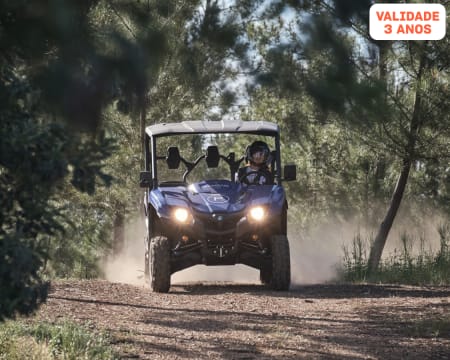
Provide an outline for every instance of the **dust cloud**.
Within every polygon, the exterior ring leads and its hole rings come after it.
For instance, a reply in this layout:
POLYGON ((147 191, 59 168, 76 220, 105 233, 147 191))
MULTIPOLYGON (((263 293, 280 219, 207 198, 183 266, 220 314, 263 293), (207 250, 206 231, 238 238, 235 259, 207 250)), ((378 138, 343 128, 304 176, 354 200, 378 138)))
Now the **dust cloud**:
POLYGON ((448 222, 448 216, 437 211, 428 209, 422 213, 411 216, 409 213, 409 205, 404 203, 404 209, 400 212, 398 217, 395 221, 387 241, 383 257, 385 258, 396 253, 403 251, 404 244, 401 238, 406 238, 406 245, 410 254, 414 256, 422 252, 435 253, 440 249, 440 239, 438 227, 448 222))
MULTIPOLYGON (((371 240, 374 236, 376 229, 362 231, 355 221, 337 223, 325 223, 305 231, 292 224, 288 226, 288 235, 291 253, 291 263, 292 285, 313 284, 330 282, 337 278, 338 267, 342 263, 345 247, 351 251, 353 240, 357 233, 361 234, 364 249, 368 255, 371 240)), ((146 286, 144 276, 144 241, 145 225, 142 220, 137 220, 128 224, 125 236, 125 245, 121 253, 109 257, 102 268, 106 279, 113 282, 119 282, 142 286, 146 286)), ((431 218, 424 218, 419 222, 401 218, 396 221, 387 242, 383 257, 389 257, 392 253, 402 251, 401 235, 406 233, 410 234, 410 240, 411 254, 417 253, 425 243, 427 251, 435 250, 439 243, 437 229, 438 224, 443 222, 438 215, 431 218), (420 243, 418 237, 422 237, 420 243)), ((225 266, 210 266, 198 265, 176 273, 172 275, 172 284, 210 282, 227 282, 253 284, 259 284, 259 271, 245 265, 225 266)))
MULTIPOLYGON (((110 254, 102 266, 102 271, 106 279, 110 281, 145 286, 144 271, 144 246, 145 224, 142 220, 135 220, 127 225, 125 235, 125 245, 121 252, 117 254, 110 254)), ((173 274, 171 280, 172 284, 206 282, 227 282, 251 284, 255 283, 259 283, 259 271, 244 265, 228 266, 210 266, 198 265, 173 274)))
POLYGON ((112 282, 128 283, 134 285, 144 285, 144 246, 145 224, 142 219, 137 219, 127 223, 125 231, 125 242, 122 251, 117 254, 110 253, 102 265, 102 271, 106 279, 112 282))
POLYGON ((336 278, 337 272, 337 266, 341 261, 343 253, 343 245, 347 243, 354 236, 355 226, 349 223, 341 224, 334 224, 330 223, 321 225, 309 230, 308 232, 300 230, 293 225, 289 227, 288 235, 291 253, 291 279, 292 285, 313 284, 328 282, 336 278))
MULTIPOLYGON (((330 280, 335 276, 336 271, 335 266, 342 255, 342 244, 345 239, 353 237, 353 233, 349 226, 343 226, 338 231, 335 226, 322 227, 308 236, 300 236, 298 231, 294 230, 288 234, 291 252, 292 281, 294 285, 299 284, 318 283, 330 280)), ((139 219, 128 224, 125 235, 125 245, 122 251, 118 254, 108 256, 102 267, 105 278, 110 281, 145 286, 144 273, 144 244, 145 224, 139 219)), ((212 266, 198 265, 173 274, 171 279, 173 284, 207 282, 228 282, 248 284, 259 284, 259 271, 245 265, 225 266, 212 266)))
MULTIPOLYGON (((321 283, 337 280, 339 267, 343 264, 344 254, 344 247, 351 253, 353 246, 353 241, 358 234, 361 238, 363 255, 366 260, 369 255, 371 243, 375 237, 378 228, 363 228, 356 218, 347 222, 333 223, 323 223, 307 231, 295 229, 295 225, 291 224, 290 231, 288 235, 291 249, 291 261, 292 281, 293 285, 321 283)), ((410 256, 416 256, 425 253, 429 254, 438 252, 440 245, 439 234, 437 230, 439 226, 445 223, 446 217, 436 213, 431 213, 427 216, 412 217, 406 212, 400 212, 391 230, 384 249, 382 259, 387 259, 404 253, 405 245, 410 256)))

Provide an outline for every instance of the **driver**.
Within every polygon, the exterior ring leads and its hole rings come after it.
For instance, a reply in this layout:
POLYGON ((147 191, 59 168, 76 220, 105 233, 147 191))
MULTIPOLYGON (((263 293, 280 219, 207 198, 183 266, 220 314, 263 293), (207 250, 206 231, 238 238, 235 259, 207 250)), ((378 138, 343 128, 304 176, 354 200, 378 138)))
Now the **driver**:
POLYGON ((253 184, 266 185, 273 184, 273 176, 270 170, 271 156, 270 150, 267 144, 262 141, 254 141, 251 145, 247 146, 245 156, 246 166, 239 168, 236 174, 236 181, 238 181, 248 185, 253 184))

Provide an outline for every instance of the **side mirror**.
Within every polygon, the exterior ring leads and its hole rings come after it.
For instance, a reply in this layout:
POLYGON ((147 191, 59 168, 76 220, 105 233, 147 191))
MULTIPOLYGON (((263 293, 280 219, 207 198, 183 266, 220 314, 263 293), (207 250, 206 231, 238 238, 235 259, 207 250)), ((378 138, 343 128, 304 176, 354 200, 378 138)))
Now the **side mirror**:
POLYGON ((206 151, 206 155, 205 160, 207 164, 208 168, 215 168, 218 166, 220 158, 219 151, 217 146, 208 146, 207 150, 206 151))
POLYGON ((178 147, 173 147, 173 146, 168 148, 167 153, 166 162, 169 169, 178 169, 180 163, 180 159, 181 159, 178 147))
POLYGON ((284 175, 284 179, 282 180, 288 181, 292 181, 296 180, 296 169, 297 169, 295 164, 289 164, 284 166, 284 170, 283 171, 284 175))
POLYGON ((139 184, 141 188, 148 188, 152 187, 152 179, 151 172, 149 171, 141 171, 140 173, 140 177, 139 184))

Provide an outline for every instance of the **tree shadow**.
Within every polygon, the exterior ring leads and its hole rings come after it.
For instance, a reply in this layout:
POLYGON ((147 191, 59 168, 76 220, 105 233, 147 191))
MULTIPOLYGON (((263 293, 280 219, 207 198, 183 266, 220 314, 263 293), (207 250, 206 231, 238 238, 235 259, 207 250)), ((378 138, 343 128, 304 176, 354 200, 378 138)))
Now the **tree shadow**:
POLYGON ((256 284, 232 284, 226 283, 222 284, 218 283, 213 284, 205 283, 197 283, 193 284, 179 284, 171 286, 171 293, 179 295, 210 295, 230 293, 242 294, 243 293, 250 293, 253 295, 277 297, 302 298, 309 299, 340 299, 373 298, 408 297, 419 298, 450 297, 450 286, 420 287, 397 285, 357 284, 326 284, 304 285, 293 285, 289 291, 274 291, 269 289, 265 286, 256 284))
POLYGON ((261 285, 223 284, 184 284, 172 286, 170 294, 152 294, 152 301, 145 300, 148 289, 128 287, 129 297, 117 297, 110 301, 106 295, 111 289, 120 291, 120 287, 101 282, 99 296, 93 298, 89 292, 85 292, 79 297, 57 293, 50 294, 49 298, 85 304, 89 309, 84 306, 70 307, 85 315, 92 311, 104 311, 112 319, 107 329, 112 335, 114 345, 122 352, 121 357, 208 359, 213 358, 236 359, 354 359, 358 358, 421 359, 445 358, 450 352, 450 337, 448 324, 439 322, 439 316, 449 311, 450 304, 444 300, 434 300, 416 305, 406 298, 430 298, 450 297, 450 289, 446 287, 425 288, 391 285, 301 285, 288 292, 271 291, 261 285), (274 308, 246 308, 220 307, 220 299, 238 299, 237 294, 249 294, 249 299, 261 296, 274 298, 276 304, 298 307, 299 311, 285 311, 274 308), (358 301, 346 310, 341 310, 333 301, 323 307, 314 305, 323 300, 364 299, 364 305, 358 301), (199 306, 198 301, 208 301, 208 295, 218 304, 217 308, 199 306), (393 308, 388 299, 393 297, 404 298, 405 302, 397 300, 393 308), (371 302, 370 298, 383 300, 371 302), (171 302, 175 298, 183 300, 171 302), (125 319, 119 316, 126 313, 125 319), (206 295, 202 300, 199 295, 206 295))

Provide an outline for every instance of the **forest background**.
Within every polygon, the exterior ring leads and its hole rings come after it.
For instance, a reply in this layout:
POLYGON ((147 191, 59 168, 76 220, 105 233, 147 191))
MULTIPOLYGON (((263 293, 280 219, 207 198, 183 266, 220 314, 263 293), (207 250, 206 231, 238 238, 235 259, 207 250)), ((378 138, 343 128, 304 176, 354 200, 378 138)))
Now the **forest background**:
MULTIPOLYGON (((149 124, 190 120, 269 120, 281 126, 283 161, 298 165, 298 181, 289 184, 290 228, 305 242, 309 239, 327 244, 327 234, 313 235, 318 228, 329 228, 344 234, 353 245, 342 252, 345 261, 352 266, 358 261, 363 279, 378 271, 385 246, 399 238, 404 254, 410 256, 415 243, 422 252, 438 241, 436 260, 449 255, 450 167, 449 36, 439 41, 373 41, 368 35, 369 0, 185 1, 90 0, 14 1, 0 0, 0 266, 0 319, 32 312, 46 297, 49 277, 93 278, 101 275, 101 260, 120 252, 127 245, 126 230, 142 212, 142 194, 137 181, 142 165, 142 130, 149 124)), ((202 144, 189 144, 194 150, 202 144)), ((442 3, 449 10, 449 1, 442 3)), ((449 272, 449 261, 444 267, 449 272)))

